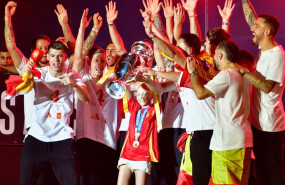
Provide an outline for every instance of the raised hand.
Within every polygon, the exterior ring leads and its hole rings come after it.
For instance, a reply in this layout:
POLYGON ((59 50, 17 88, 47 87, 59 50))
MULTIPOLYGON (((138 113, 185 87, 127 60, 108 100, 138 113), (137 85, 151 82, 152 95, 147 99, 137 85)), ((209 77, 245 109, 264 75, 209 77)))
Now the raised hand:
POLYGON ((151 6, 151 11, 153 15, 155 15, 159 14, 159 12, 163 3, 161 2, 158 1, 160 0, 149 0, 152 1, 151 6))
POLYGON ((172 0, 164 0, 164 4, 162 4, 163 12, 164 10, 164 15, 166 19, 168 18, 172 18, 174 15, 173 4, 172 0))
POLYGON ((198 0, 181 0, 182 4, 184 8, 188 13, 189 15, 193 15, 195 13, 198 0))
POLYGON ((57 16, 59 23, 61 26, 68 23, 68 17, 67 10, 62 6, 64 5, 58 4, 57 3, 57 7, 56 5, 57 10, 54 10, 54 11, 57 16))
POLYGON ((87 18, 89 10, 87 7, 86 9, 84 9, 81 20, 80 25, 81 27, 86 28, 89 24, 91 20, 91 16, 88 20, 87 18))
POLYGON ((217 5, 221 18, 222 16, 223 22, 228 22, 232 14, 233 10, 235 6, 235 4, 233 4, 233 0, 226 0, 224 6, 223 10, 219 5, 217 5))
POLYGON ((94 23, 93 27, 98 30, 100 30, 100 28, 101 28, 103 23, 103 19, 100 15, 99 13, 95 13, 93 16, 93 25, 94 23))
POLYGON ((150 37, 151 35, 152 37, 152 23, 150 19, 151 15, 147 12, 142 12, 141 10, 142 16, 144 17, 143 26, 144 24, 146 34, 150 37))
POLYGON ((118 15, 118 11, 116 9, 116 2, 110 1, 108 5, 107 7, 107 5, 105 6, 107 15, 106 14, 107 19, 107 23, 109 24, 113 24, 115 20, 116 20, 118 15))
POLYGON ((10 17, 14 15, 15 11, 16 11, 17 3, 13 1, 10 1, 6 4, 5 9, 5 16, 6 16, 10 17))
POLYGON ((177 7, 174 8, 174 23, 177 25, 183 24, 183 23, 185 20, 185 13, 184 9, 180 3, 179 4, 178 2, 177 7))

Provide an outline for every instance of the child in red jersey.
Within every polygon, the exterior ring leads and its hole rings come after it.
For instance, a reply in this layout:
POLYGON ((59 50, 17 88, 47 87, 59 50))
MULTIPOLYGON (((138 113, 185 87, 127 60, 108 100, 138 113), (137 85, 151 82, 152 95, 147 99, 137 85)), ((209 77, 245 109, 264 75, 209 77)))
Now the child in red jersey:
POLYGON ((128 131, 125 140, 121 153, 121 155, 118 164, 119 172, 118 181, 118 185, 124 184, 128 184, 133 171, 135 173, 136 185, 146 185, 148 176, 150 174, 151 166, 151 162, 158 162, 159 155, 158 150, 158 137, 156 119, 155 110, 154 106, 151 102, 152 98, 152 94, 148 87, 144 84, 139 85, 137 89, 137 94, 136 96, 137 102, 132 95, 128 102, 128 106, 130 114, 131 114, 128 131))

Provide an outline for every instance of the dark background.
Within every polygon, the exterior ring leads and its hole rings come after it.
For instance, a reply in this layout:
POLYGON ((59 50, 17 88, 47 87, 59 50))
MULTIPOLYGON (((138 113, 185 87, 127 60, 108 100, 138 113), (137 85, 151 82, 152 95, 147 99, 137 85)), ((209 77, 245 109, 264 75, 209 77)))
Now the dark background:
MULTIPOLYGON (((15 14, 12 19, 17 45, 27 57, 29 56, 31 41, 34 35, 43 33, 47 35, 53 40, 63 35, 55 14, 53 10, 56 8, 56 4, 63 4, 68 11, 69 17, 69 23, 75 37, 76 37, 79 24, 83 9, 88 7, 90 16, 97 12, 104 18, 104 23, 95 44, 105 48, 108 41, 110 39, 106 22, 106 15, 105 6, 109 2, 106 0, 17 0, 18 6, 15 14)), ((119 12, 118 18, 115 23, 116 23, 118 30, 127 46, 127 49, 130 49, 131 44, 135 41, 143 39, 147 37, 142 24, 142 18, 138 9, 143 9, 143 5, 141 0, 117 0, 117 8, 119 12)), ((246 22, 243 13, 241 0, 233 0, 236 5, 230 23, 230 31, 235 42, 243 49, 247 49, 256 55, 257 51, 257 47, 251 44, 252 35, 246 22)), ((200 23, 203 37, 209 28, 221 26, 221 19, 217 7, 218 3, 222 8, 225 0, 199 0, 197 8, 198 19, 200 23)), ((256 10, 257 14, 266 13, 272 14, 279 18, 281 26, 277 39, 278 44, 285 45, 285 15, 284 10, 285 4, 285 0, 251 0, 252 3, 256 10)), ((7 0, 0 0, 0 43, 4 43, 4 10, 7 0)), ((183 26, 183 33, 189 32, 189 20, 186 15, 186 20, 183 26)), ((89 33, 92 26, 91 24, 85 33, 89 33)), ((181 0, 173 0, 175 6, 181 0)), ((163 18, 163 12, 161 9, 161 14, 163 18)))
MULTIPOLYGON (((106 17, 105 6, 109 2, 106 0, 17 0, 18 6, 15 14, 12 19, 17 46, 26 56, 30 55, 31 40, 37 34, 46 34, 53 40, 60 36, 63 36, 62 31, 54 11, 56 4, 63 4, 68 11, 69 17, 69 23, 75 37, 76 37, 79 24, 83 9, 88 7, 90 16, 99 11, 104 20, 103 26, 100 31, 95 44, 105 48, 107 43, 110 38, 106 22, 106 17)), ((0 143, 4 143, 7 141, 8 144, 0 144, 0 185, 15 185, 19 184, 19 168, 20 154, 22 146, 21 142, 23 138, 22 132, 23 128, 23 120, 18 120, 15 129, 19 131, 15 142, 15 138, 5 138, 6 136, 0 133, 0 143)), ((132 42, 146 38, 139 9, 143 9, 142 0, 117 0, 117 8, 119 12, 118 18, 115 23, 129 51, 132 42)), ((234 0, 236 6, 231 19, 230 26, 230 31, 232 35, 232 40, 236 42, 242 49, 246 49, 250 51, 256 56, 258 47, 251 45, 252 35, 246 22, 243 13, 241 0, 234 0)), ((221 26, 221 19, 218 12, 217 3, 223 8, 224 0, 199 0, 197 8, 198 19, 200 23, 203 37, 209 28, 221 26)), ((281 27, 276 39, 279 44, 285 46, 285 15, 284 10, 285 4, 285 0, 251 0, 252 3, 256 10, 257 14, 266 13, 272 14, 279 18, 281 27)), ((0 0, 0 44, 4 44, 4 10, 7 0, 0 0)), ((189 20, 187 16, 183 27, 183 33, 189 32, 189 20)), ((7 116, 0 114, 0 119, 6 119, 7 116)), ((18 113, 23 114, 23 107, 21 106, 18 113)), ((85 33, 89 33, 92 26, 91 24, 85 33)), ((173 0, 174 5, 181 0, 173 0)), ((161 14, 163 18, 162 10, 161 14)))

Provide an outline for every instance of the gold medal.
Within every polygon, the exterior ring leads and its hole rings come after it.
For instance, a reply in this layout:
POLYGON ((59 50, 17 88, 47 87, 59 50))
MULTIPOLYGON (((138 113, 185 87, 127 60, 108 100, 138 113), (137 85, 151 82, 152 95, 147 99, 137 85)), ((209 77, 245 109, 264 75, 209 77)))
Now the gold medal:
POLYGON ((135 148, 139 146, 140 145, 139 140, 138 142, 137 140, 133 142, 133 147, 135 147, 135 148))

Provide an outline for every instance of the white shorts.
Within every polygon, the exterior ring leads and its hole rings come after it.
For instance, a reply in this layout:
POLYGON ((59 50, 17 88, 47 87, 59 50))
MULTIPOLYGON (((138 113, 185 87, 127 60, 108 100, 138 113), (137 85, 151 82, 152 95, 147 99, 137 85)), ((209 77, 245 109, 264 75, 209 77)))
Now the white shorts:
POLYGON ((135 170, 140 170, 148 174, 150 174, 152 165, 151 162, 147 161, 134 161, 122 158, 120 158, 118 162, 117 168, 118 167, 119 169, 121 165, 126 165, 130 168, 133 173, 134 171, 135 170))

